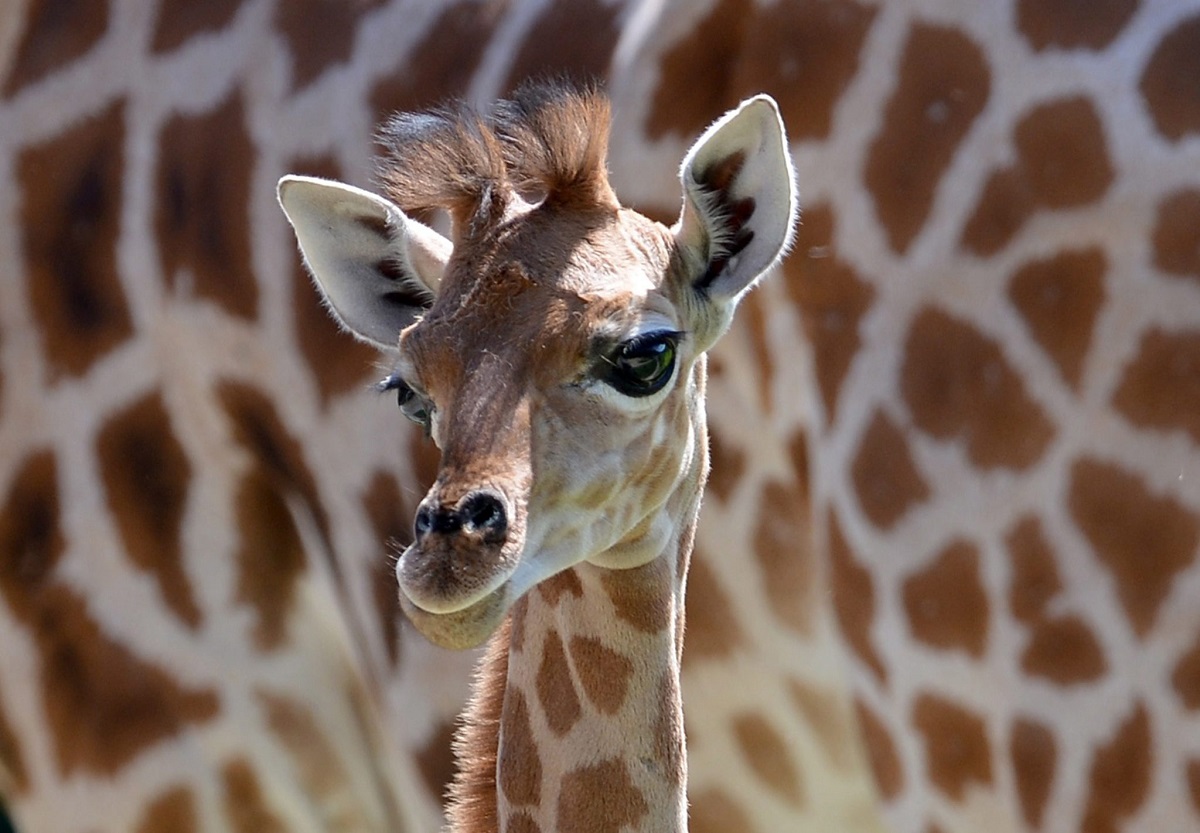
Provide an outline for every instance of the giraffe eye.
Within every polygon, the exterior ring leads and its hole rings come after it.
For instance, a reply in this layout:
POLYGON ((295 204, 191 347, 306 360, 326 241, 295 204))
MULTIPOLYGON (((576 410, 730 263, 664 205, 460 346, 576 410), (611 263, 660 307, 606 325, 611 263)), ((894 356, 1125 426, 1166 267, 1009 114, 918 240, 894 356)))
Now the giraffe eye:
POLYGON ((420 395, 397 374, 392 373, 376 385, 376 389, 380 392, 396 391, 398 404, 401 411, 406 418, 424 428, 427 436, 430 432, 433 406, 426 398, 420 395))
POLYGON ((658 392, 670 381, 675 365, 677 344, 681 334, 674 331, 658 331, 641 335, 620 344, 610 356, 605 357, 604 379, 619 392, 632 397, 643 397, 658 392))

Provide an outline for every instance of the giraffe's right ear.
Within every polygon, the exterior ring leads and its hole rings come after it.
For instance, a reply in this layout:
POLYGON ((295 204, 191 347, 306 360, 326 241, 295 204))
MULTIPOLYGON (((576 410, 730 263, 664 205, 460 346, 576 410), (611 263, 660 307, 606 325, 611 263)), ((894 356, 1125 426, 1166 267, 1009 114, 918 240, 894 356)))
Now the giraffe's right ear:
POLYGON ((338 182, 302 176, 285 176, 278 184, 278 200, 294 230, 306 264, 333 316, 353 335, 384 350, 396 349, 398 334, 430 306, 453 245, 434 230, 410 218, 391 202, 372 193, 338 182))

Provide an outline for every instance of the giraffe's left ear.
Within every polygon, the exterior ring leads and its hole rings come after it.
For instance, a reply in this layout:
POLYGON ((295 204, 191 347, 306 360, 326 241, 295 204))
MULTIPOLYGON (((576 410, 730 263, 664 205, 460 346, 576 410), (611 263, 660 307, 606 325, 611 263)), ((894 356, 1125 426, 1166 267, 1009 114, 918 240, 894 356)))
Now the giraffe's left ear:
POLYGON ((781 259, 792 241, 798 209, 794 176, 783 125, 776 103, 769 96, 761 95, 748 99, 709 128, 686 155, 681 171, 684 196, 682 213, 674 231, 694 288, 711 300, 732 302, 781 259))

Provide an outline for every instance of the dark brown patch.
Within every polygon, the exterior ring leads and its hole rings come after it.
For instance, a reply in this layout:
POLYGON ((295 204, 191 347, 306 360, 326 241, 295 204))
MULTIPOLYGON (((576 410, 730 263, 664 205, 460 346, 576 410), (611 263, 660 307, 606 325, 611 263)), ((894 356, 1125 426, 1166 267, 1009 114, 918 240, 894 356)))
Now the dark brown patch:
POLYGON ((1198 815, 1200 812, 1200 759, 1194 759, 1187 762, 1186 769, 1186 777, 1191 800, 1193 806, 1198 815))
POLYGON ((108 506, 119 530, 129 559, 137 568, 153 577, 166 604, 182 623, 195 631, 202 624, 203 614, 197 604, 184 563, 181 530, 192 471, 184 450, 172 431, 171 421, 160 394, 155 391, 112 417, 100 432, 96 441, 96 453, 100 466, 108 506))
POLYGON ((214 0, 203 3, 179 3, 167 2, 160 4, 150 48, 156 53, 169 52, 182 46, 196 36, 215 32, 223 28, 231 22, 236 12, 243 4, 239 0, 214 0))
POLYGON ((920 641, 941 649, 959 649, 978 659, 984 655, 989 629, 989 602, 981 580, 978 548, 962 540, 947 545, 925 568, 906 579, 903 585, 904 605, 913 635, 920 641))
POLYGON ((55 569, 66 547, 66 543, 61 527, 58 479, 54 454, 49 451, 39 451, 29 457, 15 475, 0 516, 0 592, 9 611, 26 625, 33 625, 37 617, 39 602, 52 582, 55 569))
POLYGON ((124 172, 125 104, 119 100, 97 115, 44 144, 23 151, 16 165, 22 203, 20 220, 27 290, 51 375, 82 375, 98 360, 130 336, 133 329, 117 269, 116 242, 119 233, 124 172))
MULTIPOLYGON (((11 97, 25 86, 35 82, 61 68, 68 67, 83 56, 99 42, 107 30, 109 22, 109 0, 33 0, 26 6, 24 32, 17 47, 11 69, 0 91, 0 97, 11 97)), ((20 10, 9 7, 5 14, 20 14, 20 10)))
POLYGON ((285 827, 269 804, 256 775, 248 760, 238 758, 225 764, 221 770, 221 781, 224 794, 224 805, 226 817, 233 833, 285 833, 285 827))
POLYGON ((1193 645, 1182 655, 1176 665, 1171 678, 1173 686, 1182 704, 1191 711, 1200 710, 1200 633, 1193 645))
POLYGON ((853 753, 856 740, 850 714, 838 692, 828 690, 798 679, 788 679, 787 686, 791 700, 816 738, 826 758, 838 769, 848 771, 855 763, 853 753))
POLYGON ((747 813, 737 802, 726 793, 717 788, 710 788, 699 794, 689 795, 689 830, 693 833, 751 833, 755 830, 747 813))
POLYGON ((275 25, 286 41, 293 60, 293 89, 301 89, 322 75, 330 66, 345 62, 351 54, 360 19, 363 15, 381 4, 381 0, 353 0, 347 3, 340 0, 289 0, 276 6, 275 25))
POLYGON ((438 723, 425 743, 415 750, 414 758, 423 782, 431 795, 438 796, 446 795, 448 785, 452 782, 457 771, 456 759, 453 753, 452 744, 456 729, 455 723, 442 721, 438 723))
POLYGON ((1004 169, 992 173, 985 184, 978 204, 964 226, 961 241, 963 247, 981 256, 990 256, 1002 250, 1017 233, 1037 208, 1036 199, 1023 172, 1017 169, 1004 169))
POLYGON ((514 603, 510 611, 509 619, 511 631, 510 652, 516 654, 523 652, 526 633, 526 622, 530 597, 527 593, 514 603))
POLYGON ((1200 15, 1193 15, 1181 22, 1163 37, 1147 64, 1140 81, 1139 87, 1159 132, 1169 139, 1178 141, 1189 134, 1200 133, 1200 88, 1195 81, 1200 75, 1200 15))
POLYGON ((513 805, 538 805, 541 797, 542 766, 536 742, 533 736, 528 707, 521 691, 509 688, 503 695, 503 706, 500 721, 500 750, 497 780, 506 799, 513 805))
POLYGON ((892 737, 880 719, 861 700, 855 699, 856 717, 875 782, 879 789, 881 796, 886 800, 891 800, 899 794, 904 784, 904 773, 892 737))
POLYGON ((1062 589, 1062 583, 1058 573, 1053 550, 1045 538, 1039 519, 1034 516, 1026 516, 1018 522, 1006 536, 1005 541, 1010 556, 1012 575, 1009 594, 1010 608, 1018 620, 1029 624, 1043 617, 1046 606, 1062 589))
POLYGON ((1191 279, 1200 282, 1200 190, 1192 188, 1178 190, 1165 196, 1159 204, 1153 238, 1155 265, 1169 275, 1191 279))
POLYGON ((1107 47, 1122 31, 1139 6, 1139 0, 1027 0, 1018 0, 1016 8, 1017 27, 1036 52, 1050 49, 1083 49, 1098 51, 1107 47))
POLYGON ((284 497, 270 480, 257 471, 244 476, 238 488, 235 499, 240 546, 235 560, 238 575, 236 597, 237 603, 249 606, 256 615, 253 636, 257 645, 264 650, 278 649, 285 639, 287 622, 295 598, 297 585, 307 566, 306 553, 294 520, 284 497))
POLYGON ((957 802, 965 797, 970 781, 985 785, 991 784, 993 775, 991 752, 983 719, 951 702, 935 695, 921 694, 913 705, 913 725, 924 739, 929 779, 942 792, 957 802))
POLYGON ((686 606, 687 629, 683 656, 685 664, 694 661, 717 660, 727 657, 746 641, 740 625, 734 614, 730 600, 708 563, 709 557, 697 550, 692 559, 687 581, 686 606))
POLYGON ((1067 382, 1078 391, 1091 340, 1096 317, 1106 298, 1104 276, 1107 269, 1107 259, 1102 249, 1094 248, 1065 251, 1047 259, 1029 262, 1014 272, 1009 285, 1009 298, 1021 314, 1033 337, 1054 362, 1067 382))
POLYGON ((154 798, 142 815, 140 823, 135 829, 135 833, 194 833, 198 826, 198 817, 195 798, 191 790, 186 787, 180 786, 166 790, 154 798))
POLYGON ((552 630, 544 636, 541 659, 535 681, 537 698, 549 726, 556 735, 565 735, 578 721, 582 714, 580 701, 575 688, 563 643, 557 632, 552 630))
POLYGON ((255 165, 255 149, 247 131, 244 106, 240 91, 235 91, 211 112, 199 115, 176 115, 165 124, 160 134, 158 162, 155 175, 154 235, 157 239, 163 276, 173 292, 191 294, 217 304, 230 314, 252 320, 257 316, 259 296, 251 258, 249 203, 255 165))
POLYGON ((557 807, 558 830, 567 831, 588 831, 592 833, 618 833, 627 825, 634 829, 641 818, 650 811, 644 797, 631 780, 625 765, 620 759, 610 759, 591 766, 581 767, 563 777, 557 807))
POLYGON ((904 253, 920 231, 930 213, 938 183, 949 166, 958 147, 990 95, 990 73, 981 49, 959 29, 915 23, 910 29, 899 68, 899 80, 886 108, 883 127, 870 146, 863 176, 893 251, 904 253))
POLYGON ((587 697, 600 712, 614 716, 621 708, 628 692, 629 682, 634 669, 633 663, 624 655, 607 647, 595 638, 575 636, 570 639, 569 648, 572 662, 587 697))
POLYGON ((509 93, 528 79, 549 77, 568 78, 585 83, 607 77, 612 54, 620 34, 618 16, 621 9, 597 0, 577 0, 569 3, 552 3, 547 5, 541 17, 528 31, 511 64, 504 90, 509 93))
POLYGON ((574 569, 567 569, 541 582, 537 587, 538 592, 547 605, 552 608, 556 607, 563 596, 569 596, 577 599, 582 597, 583 589, 580 579, 574 569))
POLYGON ((929 306, 915 316, 905 343, 901 382, 901 392, 917 426, 939 440, 960 440, 971 463, 982 468, 1027 469, 1040 459, 1055 432, 1040 406, 1028 395, 1019 375, 1010 368, 998 344, 977 331, 970 323, 929 306))
POLYGON ((1166 431, 1181 430, 1200 444, 1200 330, 1172 333, 1154 328, 1143 335, 1137 355, 1125 368, 1120 384, 1113 397, 1113 405, 1137 427, 1166 431))
POLYGON ((803 807, 806 799, 804 786, 799 772, 784 740, 763 716, 756 714, 743 714, 733 719, 733 733, 743 757, 757 777, 767 788, 795 807, 803 807))
POLYGON ((842 635, 862 662, 872 670, 881 683, 887 683, 887 671, 875 648, 871 631, 874 619, 876 603, 873 581, 870 572, 855 557, 842 531, 835 511, 831 506, 828 516, 830 578, 834 609, 842 635))
POLYGON ((1122 820, 1136 813, 1148 797, 1153 761, 1152 741, 1149 717, 1145 706, 1139 702, 1127 720, 1117 729, 1110 742, 1097 749, 1093 757, 1089 777, 1090 793, 1081 828, 1082 833, 1115 833, 1123 828, 1122 820))
POLYGON ((1057 747, 1054 733, 1043 725, 1030 719, 1018 718, 1013 724, 1010 734, 1010 753, 1020 803, 1024 820, 1031 829, 1041 829, 1043 813, 1055 780, 1057 757, 1057 747))
POLYGON ((1098 680, 1109 670, 1104 652, 1092 631, 1082 619, 1074 615, 1053 618, 1040 618, 1032 628, 1030 638, 1021 656, 1021 667, 1027 674, 1045 679, 1057 685, 1068 686, 1098 680))
POLYGON ((503 829, 508 833, 541 833, 541 828, 533 818, 523 811, 519 811, 509 816, 503 829))
POLYGON ((805 208, 793 255, 783 262, 783 272, 789 297, 799 311, 805 334, 813 350, 815 371, 827 422, 832 423, 836 417, 840 388, 861 345, 860 324, 874 301, 875 289, 861 278, 849 264, 837 257, 834 247, 834 217, 832 208, 827 203, 805 208))
POLYGON ((1100 562, 1108 569, 1116 584, 1116 592, 1136 634, 1144 638, 1153 626, 1160 606, 1171 589, 1174 577, 1194 562, 1200 535, 1200 520, 1173 499, 1153 495, 1139 478, 1105 462, 1084 458, 1072 465, 1068 507, 1076 524, 1087 538, 1100 562))
POLYGON ((0 705, 0 782, 5 788, 6 793, 10 795, 20 795, 30 788, 29 774, 25 764, 19 739, 12 727, 1 702, 0 705))
POLYGON ((661 765, 661 772, 666 778, 683 784, 686 780, 686 745, 680 686, 676 669, 667 669, 660 677, 657 695, 657 711, 652 728, 654 743, 652 755, 654 761, 661 765))
POLYGON ((643 633, 659 633, 670 625, 675 612, 671 603, 669 566, 664 559, 658 558, 643 566, 627 570, 614 570, 604 571, 601 576, 601 583, 612 603, 618 617, 643 633))
POLYGON ((882 408, 878 408, 871 422, 864 433, 851 465, 851 473, 857 497, 864 513, 875 526, 885 530, 892 528, 913 506, 928 499, 931 493, 913 459, 904 435, 882 408))
POLYGON ((707 490, 723 503, 727 503, 743 476, 746 468, 746 454, 740 449, 725 441, 720 431, 709 431, 711 470, 706 484, 707 490))
POLYGON ((411 540, 411 521, 414 510, 409 507, 403 491, 393 475, 378 470, 362 495, 363 506, 382 552, 372 561, 371 583, 377 618, 390 664, 394 668, 400 664, 403 641, 401 637, 404 618, 399 601, 399 587, 395 572, 395 560, 384 553, 399 553, 411 540))
POLYGON ((812 536, 810 498, 802 484, 787 485, 771 480, 764 485, 754 537, 754 553, 762 574, 763 589, 772 612, 781 623, 800 634, 810 634, 814 624, 816 579, 814 573, 816 567, 812 536))
MULTIPOLYGON (((772 384, 775 374, 776 359, 775 351, 770 345, 767 331, 769 310, 766 308, 765 293, 750 293, 741 300, 738 307, 739 327, 748 334, 752 357, 757 373, 752 381, 759 394, 758 401, 763 410, 769 412, 774 411, 772 384)), ((715 275, 714 266, 728 262, 719 258, 710 263, 710 271, 715 275)), ((734 248, 738 247, 746 239, 737 240, 735 237, 734 248)))

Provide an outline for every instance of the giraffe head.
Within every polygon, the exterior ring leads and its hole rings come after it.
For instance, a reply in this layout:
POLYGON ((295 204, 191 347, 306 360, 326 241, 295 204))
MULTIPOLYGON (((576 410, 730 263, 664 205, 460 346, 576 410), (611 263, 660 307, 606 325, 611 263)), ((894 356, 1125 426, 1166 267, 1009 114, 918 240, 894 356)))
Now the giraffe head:
POLYGON ((426 428, 443 453, 438 476, 415 516, 415 540, 397 563, 402 602, 415 625, 435 643, 468 648, 486 639, 525 590, 584 560, 609 568, 636 568, 663 552, 694 510, 705 471, 703 409, 704 353, 727 327, 740 296, 781 257, 790 240, 797 207, 784 132, 774 102, 762 96, 748 100, 713 125, 693 147, 682 164, 683 209, 671 229, 620 206, 604 171, 610 112, 602 96, 553 88, 529 88, 485 117, 464 111, 398 116, 383 131, 390 151, 382 169, 390 200, 335 182, 296 177, 282 179, 278 193, 316 283, 336 318, 353 334, 395 354, 395 369, 382 386, 398 390, 403 411, 426 428), (404 213, 429 208, 445 209, 451 217, 450 240, 404 213))

